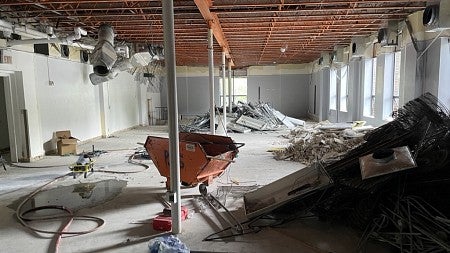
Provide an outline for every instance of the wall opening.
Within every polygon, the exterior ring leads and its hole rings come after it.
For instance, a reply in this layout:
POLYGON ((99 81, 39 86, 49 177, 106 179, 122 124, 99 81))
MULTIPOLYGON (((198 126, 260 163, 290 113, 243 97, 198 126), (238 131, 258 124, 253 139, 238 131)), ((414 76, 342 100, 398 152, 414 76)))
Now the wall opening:
POLYGON ((10 152, 10 147, 9 134, 7 116, 6 98, 5 83, 5 79, 4 77, 0 77, 0 154, 2 155, 9 154, 10 152))
MULTIPOLYGON (((233 82, 232 91, 233 89, 232 102, 233 104, 237 104, 239 102, 247 103, 247 77, 235 77, 233 78, 233 82)), ((219 80, 220 100, 220 106, 223 106, 223 89, 222 87, 223 83, 222 79, 219 80)), ((227 80, 225 90, 226 88, 226 106, 230 106, 228 104, 230 92, 228 90, 228 82, 227 80)), ((258 98, 260 99, 260 94, 258 98)))

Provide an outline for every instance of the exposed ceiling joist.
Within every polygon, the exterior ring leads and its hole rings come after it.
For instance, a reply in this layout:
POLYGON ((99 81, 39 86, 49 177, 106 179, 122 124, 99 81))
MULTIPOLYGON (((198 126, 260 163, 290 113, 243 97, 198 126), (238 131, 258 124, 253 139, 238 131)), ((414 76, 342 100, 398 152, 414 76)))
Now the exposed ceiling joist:
POLYGON ((211 28, 213 32, 215 38, 218 43, 222 48, 222 49, 225 53, 226 56, 230 61, 231 66, 235 66, 232 55, 231 54, 227 39, 226 39, 221 26, 218 16, 210 11, 210 6, 211 8, 212 4, 211 0, 194 0, 194 1, 203 17, 208 24, 209 28, 211 28))
MULTIPOLYGON (((380 28, 385 28, 391 20, 401 21, 414 12, 423 10, 429 1, 422 0, 267 0, 174 0, 174 27, 177 65, 208 66, 208 55, 206 50, 207 30, 209 26, 214 29, 214 50, 220 51, 225 50, 228 58, 232 57, 235 67, 272 64, 276 62, 293 64, 310 62, 320 57, 322 52, 331 52, 336 45, 349 45, 353 36, 374 36, 380 28)), ((1 18, 14 25, 25 26, 44 32, 50 26, 58 35, 65 36, 73 32, 74 27, 81 27, 89 33, 79 41, 82 43, 88 43, 96 40, 98 28, 102 23, 110 24, 116 31, 118 41, 140 44, 159 44, 163 43, 162 9, 161 0, 2 0, 0 6, 1 18)), ((221 54, 214 54, 214 64, 221 64, 221 54)))

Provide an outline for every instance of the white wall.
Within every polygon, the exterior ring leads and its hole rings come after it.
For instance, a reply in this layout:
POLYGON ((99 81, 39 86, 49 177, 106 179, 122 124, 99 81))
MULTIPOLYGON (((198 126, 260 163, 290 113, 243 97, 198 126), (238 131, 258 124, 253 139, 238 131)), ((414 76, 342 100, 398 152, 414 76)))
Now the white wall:
POLYGON ((54 132, 62 130, 71 130, 72 136, 82 140, 93 138, 101 135, 100 122, 100 109, 98 87, 91 84, 87 76, 93 68, 89 65, 60 59, 51 58, 43 55, 35 55, 34 60, 36 79, 36 98, 38 102, 38 115, 40 116, 42 140, 45 144, 44 151, 49 151, 56 148, 55 143, 50 141, 54 139, 54 132), (49 81, 53 81, 53 85, 49 85, 49 81))
MULTIPOLYGON (((304 117, 307 115, 308 87, 310 72, 310 64, 290 65, 285 65, 281 65, 250 67, 247 70, 247 98, 249 102, 258 102, 259 98, 263 102, 270 102, 275 108, 283 113, 293 117, 304 117), (261 90, 260 97, 258 98, 259 93, 258 90, 261 90)), ((209 75, 207 67, 195 67, 177 66, 177 86, 178 110, 181 115, 197 115, 209 112, 209 75)), ((220 105, 219 96, 220 98, 219 83, 220 79, 219 74, 219 69, 215 67, 214 80, 215 105, 220 105)), ((167 88, 165 83, 161 90, 161 105, 166 107, 167 88)))
POLYGON ((138 89, 140 92, 140 87, 133 81, 133 76, 126 72, 121 72, 116 78, 108 82, 107 86, 108 86, 109 101, 108 102, 109 106, 108 119, 108 132, 111 133, 132 127, 140 124, 139 120, 140 118, 140 102, 138 96, 138 89))
POLYGON ((330 86, 330 78, 325 78, 323 77, 330 74, 330 70, 327 66, 327 68, 318 69, 309 75, 308 90, 308 98, 305 100, 308 102, 307 109, 307 115, 314 120, 319 121, 325 120, 329 118, 329 113, 328 113, 330 105, 329 106, 330 86), (325 102, 326 99, 329 102, 325 102), (326 111, 326 113, 322 112, 326 111))
MULTIPOLYGON (((134 80, 133 76, 126 72, 122 72, 114 79, 104 84, 95 86, 90 83, 88 76, 92 71, 92 66, 71 60, 45 56, 23 51, 8 49, 4 54, 12 57, 12 64, 0 64, 0 74, 14 73, 15 83, 14 94, 16 118, 21 119, 20 123, 16 132, 20 146, 29 143, 29 158, 36 158, 55 148, 55 143, 51 141, 55 131, 68 129, 81 141, 109 134, 141 124, 148 124, 146 103, 147 89, 143 84, 137 84, 134 80), (23 121, 24 114, 28 117, 28 129, 23 121)), ((27 158, 27 150, 21 150, 21 158, 27 158)))
POLYGON ((247 81, 247 101, 255 103, 260 102, 265 102, 271 104, 276 109, 284 114, 292 117, 301 118, 307 116, 308 94, 308 86, 310 79, 310 74, 279 74, 277 75, 249 75, 247 81))

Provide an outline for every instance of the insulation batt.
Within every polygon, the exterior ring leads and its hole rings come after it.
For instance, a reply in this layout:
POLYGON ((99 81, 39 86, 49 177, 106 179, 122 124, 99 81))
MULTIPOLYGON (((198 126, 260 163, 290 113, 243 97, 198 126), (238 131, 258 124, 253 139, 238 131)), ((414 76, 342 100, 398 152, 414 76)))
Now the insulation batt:
POLYGON ((283 137, 288 138, 290 143, 288 147, 282 150, 274 151, 275 159, 280 160, 285 160, 287 159, 309 165, 316 160, 324 162, 335 159, 362 143, 364 141, 363 136, 365 135, 350 129, 319 129, 319 127, 329 123, 322 123, 315 124, 308 124, 305 127, 301 126, 291 131, 288 135, 283 137))

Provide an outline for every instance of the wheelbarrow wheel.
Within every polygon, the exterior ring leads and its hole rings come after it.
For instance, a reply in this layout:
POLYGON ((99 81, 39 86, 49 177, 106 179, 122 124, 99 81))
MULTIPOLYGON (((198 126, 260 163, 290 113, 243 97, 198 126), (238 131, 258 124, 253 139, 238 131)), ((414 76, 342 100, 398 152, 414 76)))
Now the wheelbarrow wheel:
POLYGON ((87 172, 84 172, 84 178, 87 178, 87 172))
POLYGON ((190 184, 186 182, 183 182, 182 180, 181 185, 187 188, 192 188, 197 186, 197 183, 190 184))
POLYGON ((199 186, 199 191, 201 194, 202 195, 206 196, 207 194, 207 188, 206 184, 201 183, 199 186))
POLYGON ((72 172, 73 179, 77 178, 76 177, 76 173, 74 172, 72 172))

